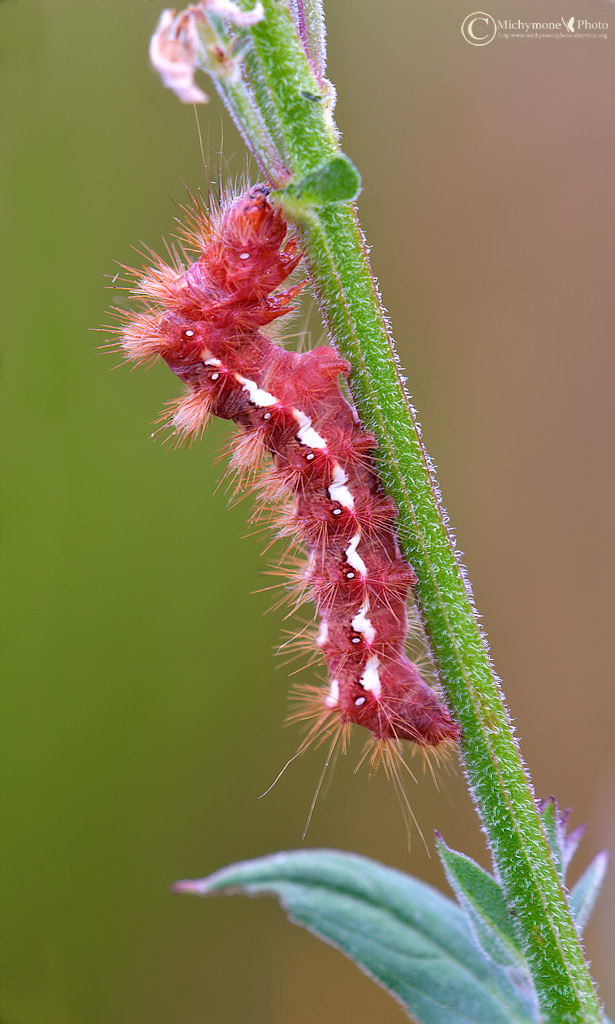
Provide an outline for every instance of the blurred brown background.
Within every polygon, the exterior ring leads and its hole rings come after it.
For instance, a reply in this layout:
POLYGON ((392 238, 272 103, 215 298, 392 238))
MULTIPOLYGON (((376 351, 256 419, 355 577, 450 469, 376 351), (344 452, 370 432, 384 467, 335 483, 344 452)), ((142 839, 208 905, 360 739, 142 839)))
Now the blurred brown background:
MULTIPOLYGON (((148 70, 145 48, 160 8, 151 0, 42 0, 0 0, 3 110, 10 118, 2 154, 9 244, 3 278, 17 314, 5 330, 4 572, 6 600, 2 613, 8 777, 3 1024, 200 1024, 211 1021, 293 1024, 403 1020, 402 1011, 340 955, 289 924, 271 900, 201 902, 169 895, 170 882, 277 849, 297 847, 323 758, 317 751, 295 763, 265 800, 257 799, 295 748, 297 733, 282 729, 289 672, 271 659, 284 625, 261 592, 261 537, 246 538, 246 505, 228 510, 213 461, 226 433, 218 424, 190 451, 168 452, 149 438, 152 420, 178 388, 164 367, 132 374, 96 350, 111 298, 104 285, 139 240, 158 248, 187 184, 196 188, 219 175, 221 129, 224 179, 244 168, 242 144, 215 101, 198 111, 209 168, 203 169, 193 109, 181 107, 148 70)), ((364 174, 360 213, 431 452, 538 793, 554 795, 590 827, 572 870, 573 878, 599 848, 613 845, 612 521, 615 492, 612 465, 615 8, 595 0, 564 9, 554 2, 489 2, 496 18, 588 17, 612 22, 608 40, 497 40, 483 48, 470 47, 459 32, 470 5, 329 0, 330 76, 337 86, 344 147, 364 174)), ((408 855, 399 808, 385 779, 353 774, 358 745, 317 806, 307 843, 350 849, 392 863, 443 887, 442 871, 416 838, 408 855)), ((448 774, 437 792, 428 777, 409 793, 427 839, 436 826, 451 844, 486 861, 483 839, 459 774, 448 774)), ((588 950, 613 1014, 614 881, 612 872, 587 935, 588 950)))

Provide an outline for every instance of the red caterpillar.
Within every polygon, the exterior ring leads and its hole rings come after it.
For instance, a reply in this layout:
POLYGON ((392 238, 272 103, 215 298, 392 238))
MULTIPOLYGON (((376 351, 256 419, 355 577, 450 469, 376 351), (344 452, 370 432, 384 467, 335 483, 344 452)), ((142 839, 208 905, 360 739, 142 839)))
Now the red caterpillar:
POLYGON ((318 716, 317 733, 324 723, 361 725, 378 740, 409 739, 424 747, 459 738, 459 728, 404 651, 407 630, 406 601, 415 573, 400 555, 394 531, 395 504, 383 493, 370 453, 376 445, 339 389, 338 376, 349 374, 350 366, 328 345, 301 353, 284 350, 261 329, 287 313, 302 284, 278 290, 302 258, 280 212, 270 204, 268 187, 257 186, 211 215, 196 206, 186 238, 199 257, 187 268, 174 253, 170 264, 158 259, 141 278, 133 294, 147 301, 146 311, 122 315, 121 344, 128 359, 140 364, 160 355, 187 387, 186 395, 175 403, 172 424, 185 436, 200 432, 210 414, 233 420, 242 430, 234 446, 233 465, 243 471, 259 469, 264 452, 270 455, 273 463, 256 478, 266 498, 289 497, 292 503, 280 519, 280 535, 298 536, 307 547, 308 560, 297 581, 302 596, 312 596, 321 620, 317 643, 327 662, 331 678, 330 689, 311 697, 311 714, 318 716))

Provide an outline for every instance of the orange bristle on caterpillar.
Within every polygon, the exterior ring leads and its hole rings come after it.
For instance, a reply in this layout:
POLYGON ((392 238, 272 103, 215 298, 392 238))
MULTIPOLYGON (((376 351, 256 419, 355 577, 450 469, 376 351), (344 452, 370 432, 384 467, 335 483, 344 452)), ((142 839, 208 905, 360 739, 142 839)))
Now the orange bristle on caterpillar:
POLYGON ((311 597, 321 620, 315 646, 327 663, 331 679, 328 691, 313 687, 308 694, 313 737, 345 736, 352 723, 368 730, 378 743, 409 740, 424 748, 459 739, 460 731, 439 696, 424 680, 404 649, 408 627, 406 602, 416 575, 400 554, 394 530, 395 504, 382 490, 371 454, 377 444, 340 390, 339 377, 348 375, 350 367, 329 345, 300 353, 286 350, 261 329, 289 312, 303 284, 281 287, 302 259, 297 243, 280 211, 272 204, 268 187, 258 185, 209 214, 196 200, 183 235, 187 248, 197 256, 191 264, 184 250, 170 250, 170 263, 153 256, 146 272, 131 271, 137 282, 131 293, 147 306, 142 312, 120 314, 119 341, 127 359, 142 364, 159 355, 187 387, 185 394, 172 405, 171 424, 182 437, 200 434, 210 414, 235 421, 241 431, 231 445, 231 469, 267 503, 286 502, 284 510, 271 516, 277 534, 307 547, 308 561, 278 570, 292 585, 291 601, 296 606, 311 597))

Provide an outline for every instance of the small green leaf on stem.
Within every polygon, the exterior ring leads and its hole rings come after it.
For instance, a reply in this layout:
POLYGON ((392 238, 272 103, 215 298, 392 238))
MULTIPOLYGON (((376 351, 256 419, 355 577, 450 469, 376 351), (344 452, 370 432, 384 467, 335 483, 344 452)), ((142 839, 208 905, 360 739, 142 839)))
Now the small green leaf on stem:
POLYGON ((563 835, 561 813, 554 797, 550 797, 539 803, 540 817, 558 875, 563 884, 564 880, 563 835))
POLYGON ((564 883, 567 870, 571 861, 586 830, 586 825, 582 824, 573 831, 568 833, 566 828, 570 814, 570 809, 560 809, 555 798, 551 796, 538 802, 538 806, 540 817, 560 880, 564 883))
POLYGON ((436 846, 448 880, 461 906, 467 913, 477 940, 486 955, 499 964, 510 966, 527 966, 522 952, 517 943, 504 893, 497 881, 473 859, 448 847, 440 835, 436 832, 436 846))
POLYGON ((278 193, 288 211, 300 217, 302 209, 328 206, 332 203, 353 200, 359 193, 361 185, 360 174, 350 159, 342 153, 327 160, 319 167, 298 181, 292 183, 278 193))
POLYGON ((608 855, 605 850, 597 854, 581 877, 571 890, 569 900, 572 915, 579 933, 582 933, 592 911, 605 875, 608 861, 608 855))

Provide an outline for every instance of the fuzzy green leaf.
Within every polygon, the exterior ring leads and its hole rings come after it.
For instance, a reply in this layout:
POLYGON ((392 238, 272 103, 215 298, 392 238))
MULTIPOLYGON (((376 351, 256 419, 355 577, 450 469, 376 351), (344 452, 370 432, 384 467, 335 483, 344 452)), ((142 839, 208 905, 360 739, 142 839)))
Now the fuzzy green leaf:
POLYGON ((344 952, 375 980, 385 987, 421 1024, 529 1024, 535 1020, 531 997, 513 983, 507 972, 486 959, 475 942, 464 914, 453 902, 425 883, 360 856, 331 850, 308 850, 277 854, 231 866, 204 879, 177 883, 174 891, 189 892, 204 896, 242 892, 253 895, 268 893, 276 895, 291 919, 344 952))
POLYGON ((543 802, 540 806, 540 817, 553 858, 554 863, 559 877, 562 883, 564 882, 564 864, 562 844, 562 829, 560 824, 558 806, 554 798, 550 797, 543 802))
POLYGON ((361 186, 360 174, 352 162, 343 153, 331 158, 314 171, 303 177, 300 181, 293 183, 279 193, 289 210, 300 216, 302 207, 323 207, 335 202, 354 200, 358 194, 361 186))
POLYGON ((562 865, 565 876, 570 863, 586 830, 586 825, 582 824, 572 832, 565 834, 562 839, 562 865))
POLYGON ((572 889, 569 898, 571 912, 579 933, 583 931, 595 904, 606 870, 608 859, 607 852, 601 851, 593 860, 572 889))
POLYGON ((504 893, 494 877, 471 858, 449 848, 441 837, 437 836, 437 848, 448 880, 461 906, 467 913, 477 940, 486 955, 499 964, 507 966, 525 965, 524 955, 518 947, 504 893))

